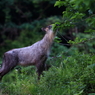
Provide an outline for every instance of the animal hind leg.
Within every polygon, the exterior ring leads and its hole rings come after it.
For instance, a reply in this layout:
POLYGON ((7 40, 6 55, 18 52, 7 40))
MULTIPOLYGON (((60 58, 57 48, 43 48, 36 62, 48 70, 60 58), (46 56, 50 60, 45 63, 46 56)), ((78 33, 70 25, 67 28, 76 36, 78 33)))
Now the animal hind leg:
POLYGON ((14 55, 8 54, 4 56, 2 66, 0 70, 0 79, 2 79, 2 77, 15 67, 17 65, 17 61, 16 57, 12 56, 14 55))
POLYGON ((52 65, 46 64, 45 65, 45 71, 48 71, 51 66, 52 65))
POLYGON ((15 66, 13 64, 12 67, 6 66, 2 66, 2 67, 0 71, 0 80, 1 80, 3 76, 13 69, 15 66))

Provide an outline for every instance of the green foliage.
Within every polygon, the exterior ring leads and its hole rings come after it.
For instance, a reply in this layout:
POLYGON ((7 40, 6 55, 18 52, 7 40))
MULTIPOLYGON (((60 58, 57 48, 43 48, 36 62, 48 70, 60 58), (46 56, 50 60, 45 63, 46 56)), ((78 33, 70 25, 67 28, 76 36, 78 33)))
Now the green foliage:
POLYGON ((86 38, 81 38, 80 40, 77 36, 75 40, 76 41, 71 41, 70 39, 68 43, 73 44, 78 44, 83 42, 86 41, 86 38))
MULTIPOLYGON (((35 84, 30 81, 36 82, 33 80, 35 79, 30 77, 35 77, 33 75, 25 73, 23 70, 23 67, 21 70, 21 74, 18 69, 15 69, 12 74, 9 74, 10 78, 7 76, 3 79, 3 82, 6 82, 3 84, 1 84, 1 87, 4 87, 4 91, 1 93, 7 93, 11 95, 18 95, 16 94, 23 95, 30 94, 35 95, 36 91, 36 86, 34 85, 35 84), (28 76, 28 77, 25 76, 29 75, 28 76)), ((29 70, 29 69, 30 68, 26 69, 29 70)))
MULTIPOLYGON (((37 74, 33 72, 35 72, 34 67, 31 69, 31 67, 23 68, 18 66, 10 73, 6 75, 0 83, 0 87, 1 91, 0 93, 11 95, 94 95, 95 89, 95 40, 94 42, 95 36, 95 17, 94 13, 95 7, 94 2, 95 0, 86 0, 88 1, 80 0, 59 0, 58 2, 57 0, 54 6, 58 6, 60 8, 65 5, 66 9, 63 13, 63 18, 61 17, 57 17, 57 16, 45 18, 40 20, 36 20, 31 23, 25 23, 15 27, 19 27, 19 29, 23 29, 19 36, 13 41, 9 39, 5 40, 6 46, 7 49, 3 48, 5 47, 0 48, 1 52, 8 49, 11 48, 21 47, 29 45, 41 39, 43 34, 43 33, 40 32, 40 28, 47 25, 52 24, 58 24, 60 25, 55 28, 58 28, 64 35, 63 30, 64 30, 76 27, 79 29, 82 27, 85 27, 83 32, 82 30, 72 33, 76 37, 74 41, 69 40, 71 41, 67 42, 72 45, 70 46, 72 47, 68 48, 58 44, 61 42, 60 38, 56 37, 55 42, 53 45, 51 54, 46 63, 46 64, 50 64, 52 67, 48 70, 50 71, 44 71, 43 74, 38 82, 37 78, 37 74)), ((40 16, 43 17, 41 16, 47 17, 43 14, 43 12, 42 8, 40 9, 40 2, 42 5, 42 0, 24 0, 22 1, 28 4, 28 3, 32 3, 35 8, 40 10, 36 13, 42 13, 40 16)), ((11 22, 12 18, 10 14, 10 8, 8 8, 8 9, 4 7, 5 18, 5 22, 6 22, 5 26, 12 27, 16 25, 11 22)), ((15 5, 14 0, 5 0, 1 2, 4 4, 10 1, 10 6, 11 4, 15 5)), ((26 12, 25 15, 29 17, 33 17, 33 13, 26 12)), ((50 3, 48 4, 52 4, 55 2, 48 0, 44 0, 50 3)), ((19 9, 17 7, 16 12, 19 12, 19 9)))
POLYGON ((60 7, 64 5, 64 1, 56 1, 55 5, 53 6, 57 6, 60 7))
POLYGON ((65 23, 65 26, 72 27, 72 24, 75 26, 79 27, 79 24, 81 26, 82 25, 86 27, 87 29, 91 28, 89 29, 94 29, 95 22, 94 17, 95 19, 94 15, 95 16, 93 12, 95 11, 93 10, 95 7, 94 5, 93 7, 94 1, 86 0, 88 1, 81 0, 75 1, 77 0, 68 0, 70 1, 66 0, 64 1, 58 0, 60 1, 56 1, 55 6, 61 7, 62 6, 66 6, 66 11, 63 11, 63 16, 64 22, 61 22, 63 26, 65 23))
POLYGON ((81 51, 83 51, 93 53, 95 52, 94 49, 94 38, 95 32, 94 34, 95 30, 94 28, 95 22, 95 16, 93 12, 94 12, 93 10, 95 7, 92 5, 94 4, 94 1, 92 1, 88 0, 88 1, 81 0, 75 1, 77 0, 68 0, 70 1, 66 0, 64 1, 58 0, 60 1, 56 1, 55 6, 61 7, 62 6, 66 6, 66 10, 64 11, 63 12, 63 17, 64 21, 58 22, 60 23, 60 27, 61 31, 63 29, 68 29, 72 28, 77 27, 77 29, 81 29, 81 27, 84 27, 84 31, 86 33, 83 33, 83 31, 79 30, 81 31, 76 30, 78 31, 74 31, 73 35, 76 37, 74 41, 71 40, 67 43, 72 44, 73 44, 72 47, 73 48, 77 48, 81 51), (93 8, 91 7, 93 6, 93 8), (79 33, 80 31, 81 33, 79 33), (75 33, 76 32, 78 33, 75 33))

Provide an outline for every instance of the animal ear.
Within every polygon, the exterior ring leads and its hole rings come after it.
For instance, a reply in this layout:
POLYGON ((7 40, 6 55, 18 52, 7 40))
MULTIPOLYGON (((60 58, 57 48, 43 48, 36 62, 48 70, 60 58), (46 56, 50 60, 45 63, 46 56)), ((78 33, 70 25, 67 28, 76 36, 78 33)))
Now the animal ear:
POLYGON ((45 31, 45 28, 41 28, 42 31, 45 31))
POLYGON ((48 28, 41 28, 41 30, 47 32, 48 28))

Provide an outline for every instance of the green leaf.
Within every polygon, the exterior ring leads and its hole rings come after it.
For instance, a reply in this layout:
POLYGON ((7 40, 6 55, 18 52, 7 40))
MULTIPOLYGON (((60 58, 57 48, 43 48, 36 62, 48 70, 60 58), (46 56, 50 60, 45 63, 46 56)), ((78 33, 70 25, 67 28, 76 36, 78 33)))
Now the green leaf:
POLYGON ((55 6, 56 6, 60 7, 64 5, 64 1, 56 1, 54 5, 55 6))

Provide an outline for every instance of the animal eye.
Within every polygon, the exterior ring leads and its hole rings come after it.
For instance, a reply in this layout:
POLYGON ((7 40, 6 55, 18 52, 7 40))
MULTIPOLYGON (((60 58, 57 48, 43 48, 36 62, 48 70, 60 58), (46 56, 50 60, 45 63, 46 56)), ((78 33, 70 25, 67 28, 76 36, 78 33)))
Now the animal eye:
POLYGON ((48 28, 51 29, 52 27, 50 24, 48 28))

